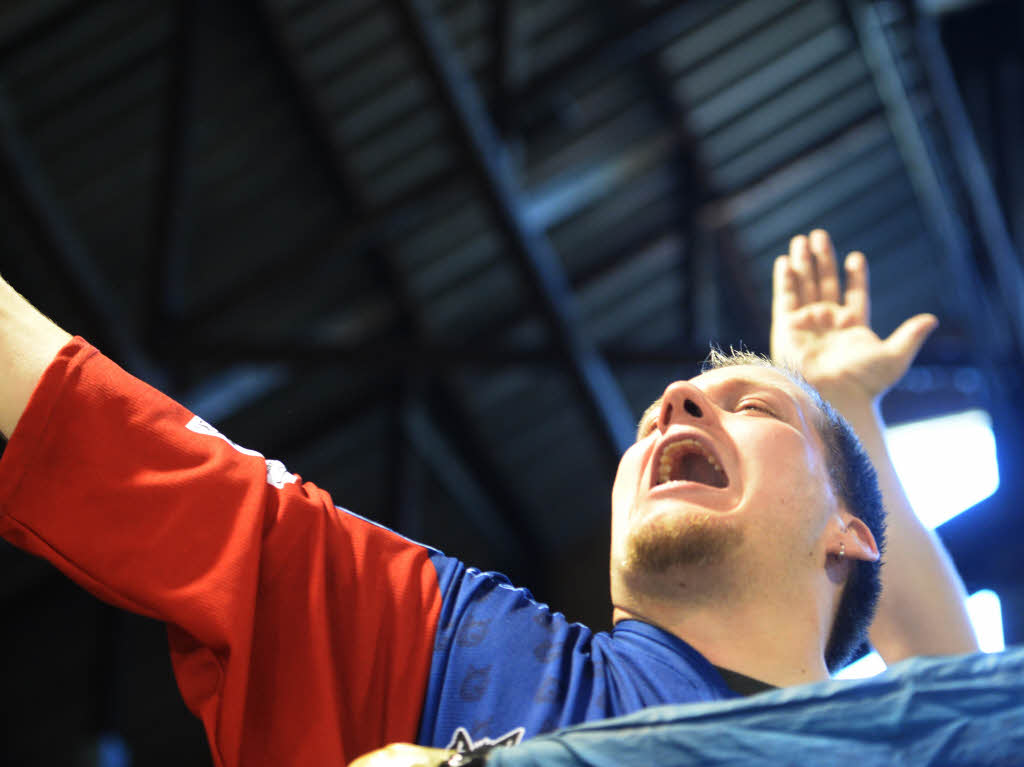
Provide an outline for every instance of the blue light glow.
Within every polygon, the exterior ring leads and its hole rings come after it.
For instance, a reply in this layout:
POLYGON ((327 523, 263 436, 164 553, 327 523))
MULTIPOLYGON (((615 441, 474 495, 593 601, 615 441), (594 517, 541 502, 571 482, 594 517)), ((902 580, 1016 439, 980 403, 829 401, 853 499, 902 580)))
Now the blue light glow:
POLYGON ((991 495, 1000 486, 995 442, 989 414, 982 410, 971 410, 960 413, 894 426, 886 430, 886 440, 894 465, 913 508, 924 524, 932 529, 991 495))
POLYGON ((984 652, 998 652, 1005 649, 1005 642, 1000 599, 996 592, 986 589, 975 593, 968 599, 967 606, 970 618, 981 647, 984 652))
MULTIPOLYGON (((967 600, 968 614, 981 648, 985 652, 998 652, 1005 648, 1000 599, 994 591, 986 589, 974 593, 967 600)), ((859 679, 877 675, 886 669, 886 664, 876 652, 872 652, 833 675, 837 679, 859 679)))

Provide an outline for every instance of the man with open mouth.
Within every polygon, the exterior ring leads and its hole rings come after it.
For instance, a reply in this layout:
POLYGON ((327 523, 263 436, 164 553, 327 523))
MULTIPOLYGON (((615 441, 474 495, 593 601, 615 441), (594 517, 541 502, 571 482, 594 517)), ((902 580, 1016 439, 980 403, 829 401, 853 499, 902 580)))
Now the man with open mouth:
POLYGON ((967 652, 978 648, 964 610, 962 585, 936 538, 916 521, 885 452, 877 402, 906 369, 936 322, 929 314, 911 318, 884 341, 869 330, 866 262, 859 252, 848 256, 842 294, 832 244, 821 230, 793 239, 789 253, 776 261, 772 343, 777 365, 755 355, 714 353, 700 376, 670 384, 641 419, 636 443, 622 456, 612 494, 611 585, 615 628, 604 634, 573 623, 494 573, 484 573, 337 507, 326 493, 252 450, 240 448, 194 414, 123 372, 84 341, 59 330, 0 279, 0 430, 11 439, 0 466, 0 532, 9 542, 48 559, 103 600, 166 621, 176 675, 187 705, 204 721, 216 765, 295 764, 337 765, 396 740, 447 750, 399 749, 369 757, 411 763, 504 745, 567 725, 625 714, 656 704, 720 700, 826 678, 850 657, 871 627, 871 640, 886 659, 967 652))

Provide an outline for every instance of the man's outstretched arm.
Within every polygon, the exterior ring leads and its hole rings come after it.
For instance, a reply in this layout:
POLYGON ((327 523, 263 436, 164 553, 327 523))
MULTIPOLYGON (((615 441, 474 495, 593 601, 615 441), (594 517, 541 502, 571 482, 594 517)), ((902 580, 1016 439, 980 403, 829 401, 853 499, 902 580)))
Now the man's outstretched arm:
POLYGON ((816 229, 809 237, 797 236, 792 240, 788 256, 780 256, 775 263, 771 341, 773 358, 793 365, 850 421, 875 466, 888 516, 888 543, 882 572, 883 592, 870 634, 872 643, 888 664, 915 655, 957 654, 979 650, 966 610, 964 587, 947 553, 935 533, 924 526, 915 515, 899 481, 885 443, 879 404, 882 396, 904 374, 937 321, 934 316, 925 314, 909 318, 886 339, 880 339, 870 328, 868 264, 862 253, 851 253, 845 260, 846 286, 841 293, 835 250, 826 232, 816 229))
POLYGON ((42 374, 61 348, 70 340, 71 336, 39 312, 0 277, 0 378, 0 431, 6 437, 10 437, 27 405, 32 393, 42 374))
POLYGON ((341 764, 384 743, 416 738, 442 599, 430 550, 335 506, 329 494, 255 451, 237 446, 184 407, 125 372, 82 339, 71 339, 0 279, 0 429, 11 438, 0 463, 0 538, 45 560, 109 604, 166 622, 177 682, 188 707, 204 721, 215 764, 341 764))

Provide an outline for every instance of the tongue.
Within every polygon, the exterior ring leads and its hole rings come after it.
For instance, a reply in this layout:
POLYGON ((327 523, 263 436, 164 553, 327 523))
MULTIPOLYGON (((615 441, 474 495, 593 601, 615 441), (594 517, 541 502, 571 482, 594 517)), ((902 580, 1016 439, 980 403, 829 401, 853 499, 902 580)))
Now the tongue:
POLYGON ((690 481, 722 488, 725 484, 724 475, 713 467, 704 455, 692 453, 683 457, 679 465, 676 479, 690 481))

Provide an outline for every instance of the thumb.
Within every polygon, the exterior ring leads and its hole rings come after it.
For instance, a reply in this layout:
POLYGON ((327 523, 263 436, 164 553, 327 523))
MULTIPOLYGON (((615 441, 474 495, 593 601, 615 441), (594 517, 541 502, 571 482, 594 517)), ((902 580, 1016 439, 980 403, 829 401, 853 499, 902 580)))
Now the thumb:
POLYGON ((916 356, 924 342, 938 325, 939 321, 934 315, 926 313, 916 315, 906 320, 898 327, 892 333, 884 342, 886 347, 890 354, 899 359, 908 367, 916 356))

